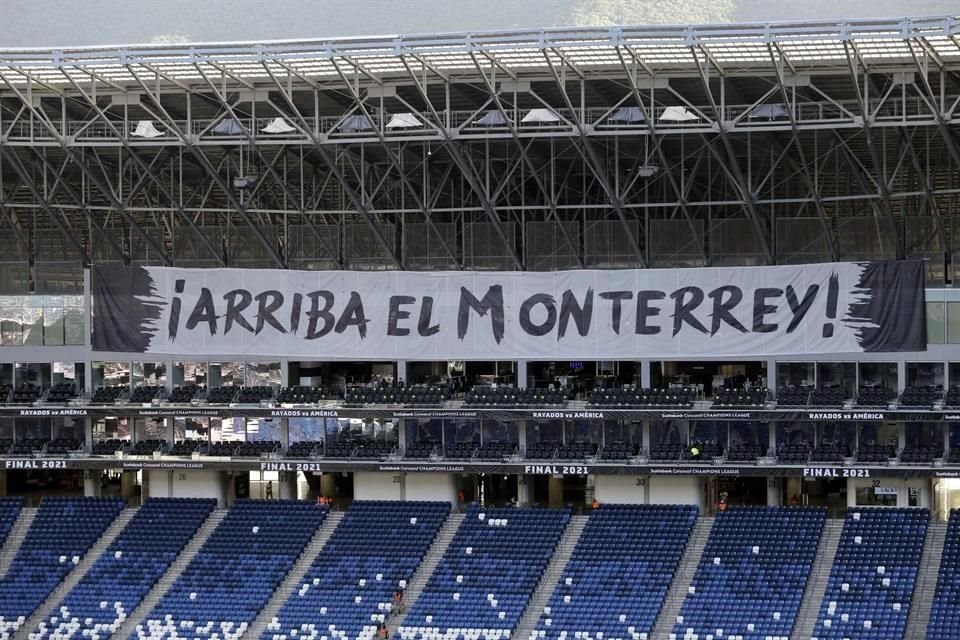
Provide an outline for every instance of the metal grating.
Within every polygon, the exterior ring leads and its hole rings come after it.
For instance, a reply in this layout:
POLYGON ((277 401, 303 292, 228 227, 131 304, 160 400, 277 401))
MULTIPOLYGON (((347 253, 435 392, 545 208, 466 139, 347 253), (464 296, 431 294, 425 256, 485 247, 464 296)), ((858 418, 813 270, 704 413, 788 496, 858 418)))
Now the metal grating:
POLYGON ((544 271, 576 268, 578 264, 577 255, 572 248, 580 252, 581 240, 580 226, 578 222, 565 222, 560 223, 554 222, 528 222, 525 226, 525 262, 529 270, 544 271), (567 243, 560 228, 561 224, 571 242, 567 243))
POLYGON ((406 269, 425 270, 443 270, 456 269, 456 263, 448 256, 439 239, 437 231, 452 252, 457 256, 457 225, 453 223, 434 223, 435 233, 427 223, 405 222, 403 229, 403 258, 406 269))
POLYGON ((757 234, 751 221, 744 219, 717 220, 712 224, 710 234, 710 248, 713 266, 757 266, 767 263, 757 234))
MULTIPOLYGON (((514 266, 503 242, 499 237, 492 224, 487 222, 474 222, 465 225, 464 231, 465 253, 465 265, 468 269, 481 270, 512 270, 514 266)), ((516 247, 516 225, 512 223, 501 223, 510 244, 516 247)))
MULTIPOLYGON (((395 268, 387 253, 375 237, 371 228, 365 224, 348 224, 343 226, 344 242, 344 256, 348 262, 347 267, 352 269, 375 270, 387 270, 395 268)), ((392 250, 396 252, 396 226, 391 223, 378 224, 377 227, 392 250)))
POLYGON ((684 220, 650 220, 648 227, 649 231, 647 241, 651 266, 658 267, 692 267, 705 266, 705 262, 702 254, 698 250, 694 235, 704 239, 704 223, 700 220, 693 221, 696 234, 692 233, 689 223, 684 220))
MULTIPOLYGON (((584 235, 585 257, 585 266, 595 268, 638 268, 640 264, 636 255, 630 248, 630 243, 624 231, 623 225, 618 221, 603 220, 589 223, 584 235)), ((633 225, 633 232, 636 237, 640 238, 639 225, 633 225)))
POLYGON ((777 261, 780 264, 801 264, 830 261, 831 257, 829 241, 824 235, 822 224, 819 218, 781 218, 776 220, 775 228, 777 261))

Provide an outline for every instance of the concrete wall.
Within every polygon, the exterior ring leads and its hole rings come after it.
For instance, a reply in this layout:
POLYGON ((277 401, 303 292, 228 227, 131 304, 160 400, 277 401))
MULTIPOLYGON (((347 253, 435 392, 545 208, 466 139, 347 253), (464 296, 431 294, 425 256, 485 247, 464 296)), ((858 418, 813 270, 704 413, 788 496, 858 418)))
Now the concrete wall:
POLYGON ((364 472, 354 474, 354 500, 403 500, 403 474, 399 473, 364 472))
POLYGON ((649 477, 649 504, 689 504, 704 507, 704 495, 703 480, 698 477, 653 476, 649 477))
POLYGON ((149 493, 150 497, 175 497, 216 498, 221 505, 226 504, 226 484, 224 480, 224 472, 214 471, 184 470, 169 471, 163 470, 148 470, 146 474, 149 493))
POLYGON ((596 475, 594 479, 594 496, 602 504, 646 504, 648 500, 647 491, 649 484, 649 480, 646 476, 596 475))
POLYGON ((457 501, 457 493, 454 474, 424 473, 407 473, 404 477, 404 495, 406 500, 445 501, 455 505, 457 501))

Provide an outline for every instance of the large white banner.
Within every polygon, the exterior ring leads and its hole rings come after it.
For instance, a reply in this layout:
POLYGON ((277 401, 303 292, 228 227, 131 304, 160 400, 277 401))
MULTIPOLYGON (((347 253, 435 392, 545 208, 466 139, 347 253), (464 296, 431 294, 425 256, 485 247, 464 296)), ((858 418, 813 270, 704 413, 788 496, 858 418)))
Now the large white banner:
POLYGON ((648 270, 587 270, 552 272, 372 272, 98 267, 94 275, 94 349, 107 351, 244 356, 288 356, 300 359, 415 360, 480 359, 614 359, 751 356, 926 349, 922 266, 921 262, 835 263, 798 266, 648 270))

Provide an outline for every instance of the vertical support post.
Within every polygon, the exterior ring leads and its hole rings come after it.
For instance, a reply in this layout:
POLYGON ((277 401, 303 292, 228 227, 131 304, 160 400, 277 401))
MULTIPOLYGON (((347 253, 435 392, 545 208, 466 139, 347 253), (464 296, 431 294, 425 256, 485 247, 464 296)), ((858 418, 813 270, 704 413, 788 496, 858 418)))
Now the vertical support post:
POLYGON ((651 384, 651 360, 645 359, 639 362, 640 369, 641 387, 646 388, 650 388, 651 384))
POLYGON ((772 477, 767 479, 767 506, 775 507, 776 506, 780 506, 781 502, 781 485, 782 479, 772 477))
POLYGON ((100 488, 100 471, 95 469, 85 469, 83 473, 84 497, 99 497, 101 493, 100 488))
POLYGON ((529 506, 532 502, 532 490, 533 486, 530 480, 531 476, 521 474, 516 475, 518 485, 517 488, 517 499, 518 505, 522 507, 529 506))
POLYGON ((776 398, 778 389, 777 388, 777 379, 776 362, 775 358, 768 358, 766 361, 766 385, 773 398, 776 398))
POLYGON ((524 360, 518 360, 516 363, 516 386, 521 389, 524 389, 528 387, 528 361, 524 360))

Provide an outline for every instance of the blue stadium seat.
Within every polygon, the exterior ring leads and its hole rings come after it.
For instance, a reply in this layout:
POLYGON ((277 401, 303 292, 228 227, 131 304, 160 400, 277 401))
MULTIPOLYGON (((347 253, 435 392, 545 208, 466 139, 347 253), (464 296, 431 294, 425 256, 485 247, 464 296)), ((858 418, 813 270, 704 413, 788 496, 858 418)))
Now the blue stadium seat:
POLYGON ((261 640, 277 640, 291 638, 313 640, 336 630, 352 640, 370 640, 391 612, 393 593, 403 589, 426 554, 450 511, 450 502, 413 502, 363 501, 353 503, 322 551, 313 562, 298 590, 287 600, 276 618, 269 622, 261 640))
POLYGON ((484 508, 475 506, 470 507, 455 537, 422 594, 408 614, 397 635, 403 640, 506 640, 516 626, 570 518, 569 511, 551 509, 484 508))
POLYGON ((237 640, 246 630, 280 584, 325 518, 328 509, 312 503, 281 500, 240 500, 235 503, 213 533, 160 602, 131 635, 131 639, 151 638, 155 640, 178 637, 203 637, 212 640, 237 640))
POLYGON ((848 512, 836 555, 813 634, 818 640, 895 640, 903 638, 929 519, 929 510, 918 508, 857 508, 848 512))
POLYGON ((0 638, 8 639, 50 594, 102 535, 124 508, 125 500, 117 498, 46 497, 42 501, 35 518, 7 573, 0 581, 0 638))
POLYGON ((826 509, 801 507, 732 507, 717 516, 672 634, 679 639, 693 637, 736 638, 746 640, 786 639, 790 636, 803 596, 826 518, 826 509))
POLYGON ((572 640, 587 632, 591 637, 626 638, 652 630, 697 517, 697 507, 691 506, 658 505, 646 506, 623 505, 605 505, 593 512, 562 576, 530 639, 572 640))
POLYGON ((148 500, 118 535, 116 539, 79 582, 30 636, 29 640, 43 640, 53 635, 59 640, 85 636, 93 640, 109 638, 137 606, 169 567, 217 505, 215 499, 157 498, 148 500))
POLYGON ((926 640, 953 640, 960 637, 960 510, 955 509, 950 512, 943 552, 941 557, 937 584, 933 599, 926 635, 926 640))
POLYGON ((7 538, 21 512, 23 504, 23 498, 19 497, 0 497, 0 547, 3 546, 7 538))

